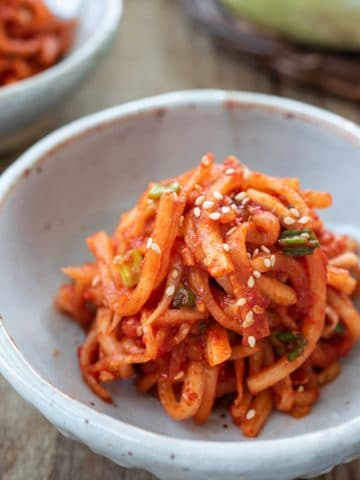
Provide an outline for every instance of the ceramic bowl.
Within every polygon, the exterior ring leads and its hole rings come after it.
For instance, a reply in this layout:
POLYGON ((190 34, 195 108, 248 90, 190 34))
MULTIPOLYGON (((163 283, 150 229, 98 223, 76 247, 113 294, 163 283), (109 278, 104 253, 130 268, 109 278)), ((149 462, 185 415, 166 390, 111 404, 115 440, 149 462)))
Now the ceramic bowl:
POLYGON ((54 118, 53 108, 63 100, 87 75, 94 68, 114 37, 121 17, 122 9, 122 0, 59 0, 46 0, 47 4, 60 16, 66 17, 72 15, 76 16, 79 22, 73 47, 64 59, 54 66, 37 75, 6 87, 0 87, 0 154, 16 148, 48 130, 54 118))
POLYGON ((82 383, 75 353, 83 335, 79 328, 54 310, 53 298, 63 279, 60 273, 61 266, 81 263, 90 258, 84 240, 90 233, 100 229, 113 229, 121 212, 130 207, 149 181, 175 175, 194 166, 205 152, 213 151, 219 159, 230 153, 236 154, 251 167, 275 175, 300 177, 305 187, 332 191, 336 205, 323 215, 328 223, 358 235, 359 219, 355 213, 360 171, 360 129, 344 119, 322 110, 289 100, 257 94, 216 91, 192 91, 168 94, 127 104, 81 119, 48 136, 29 150, 3 174, 0 180, 0 281, 2 321, 0 327, 0 371, 19 393, 39 410, 65 435, 83 442, 93 450, 126 467, 144 468, 164 480, 282 480, 319 474, 360 454, 360 384, 357 380, 360 366, 360 348, 355 349, 343 363, 343 371, 338 380, 322 390, 321 398, 310 415, 299 421, 286 415, 274 414, 258 439, 245 439, 228 417, 220 418, 221 411, 215 411, 206 425, 199 427, 190 422, 177 423, 168 418, 155 398, 137 393, 132 382, 118 382, 111 386, 116 406, 103 403, 82 383))

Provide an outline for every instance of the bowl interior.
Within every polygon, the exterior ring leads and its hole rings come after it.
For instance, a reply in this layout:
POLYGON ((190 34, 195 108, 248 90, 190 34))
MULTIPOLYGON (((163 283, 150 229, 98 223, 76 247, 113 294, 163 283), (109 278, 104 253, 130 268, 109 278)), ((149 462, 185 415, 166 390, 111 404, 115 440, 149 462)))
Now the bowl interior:
MULTIPOLYGON (((350 230, 359 238, 353 204, 360 172, 359 145, 332 128, 273 109, 249 106, 221 105, 190 105, 168 110, 160 109, 118 120, 96 128, 56 148, 23 175, 4 203, 0 212, 1 265, 0 286, 2 294, 1 311, 6 328, 26 359, 45 379, 72 397, 112 417, 157 433, 184 438, 231 441, 245 441, 227 415, 223 419, 221 410, 214 412, 209 422, 200 428, 189 422, 176 423, 168 418, 155 398, 138 394, 131 382, 118 382, 110 386, 117 406, 107 405, 94 396, 82 382, 77 362, 77 348, 83 335, 79 328, 54 310, 52 301, 63 279, 60 270, 62 266, 81 263, 90 258, 85 243, 87 235, 100 229, 113 230, 120 213, 131 206, 150 180, 172 176, 194 166, 205 152, 212 150, 220 161, 228 154, 236 154, 252 168, 274 175, 300 177, 304 187, 332 191, 335 205, 322 216, 332 225, 350 230)), ((360 350, 356 349, 343 364, 343 372, 336 382, 323 389, 321 399, 311 415, 299 421, 285 415, 275 414, 262 433, 262 439, 289 437, 340 424, 360 414, 360 383, 354 382, 360 362, 360 350)))

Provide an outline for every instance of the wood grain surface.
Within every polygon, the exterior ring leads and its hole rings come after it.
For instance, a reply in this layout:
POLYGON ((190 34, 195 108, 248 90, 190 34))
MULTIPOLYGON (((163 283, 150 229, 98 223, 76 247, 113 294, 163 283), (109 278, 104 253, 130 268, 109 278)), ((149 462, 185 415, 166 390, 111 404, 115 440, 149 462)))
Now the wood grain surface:
MULTIPOLYGON (((275 79, 219 49, 200 31, 187 21, 176 0, 125 0, 125 13, 115 44, 106 59, 83 87, 55 112, 58 125, 92 112, 136 98, 173 90, 196 88, 219 88, 256 91, 286 96, 319 105, 355 121, 360 122, 360 104, 351 104, 313 91, 300 89, 292 85, 275 79)), ((51 425, 29 406, 0 377, 0 480, 78 480, 82 479, 95 480, 149 480, 155 478, 144 472, 125 470, 96 455, 83 446, 62 437, 51 425)), ((316 480, 355 480, 360 478, 360 462, 355 462, 349 465, 337 467, 333 472, 316 480)), ((21 151, 0 158, 0 169, 4 169, 21 151)))

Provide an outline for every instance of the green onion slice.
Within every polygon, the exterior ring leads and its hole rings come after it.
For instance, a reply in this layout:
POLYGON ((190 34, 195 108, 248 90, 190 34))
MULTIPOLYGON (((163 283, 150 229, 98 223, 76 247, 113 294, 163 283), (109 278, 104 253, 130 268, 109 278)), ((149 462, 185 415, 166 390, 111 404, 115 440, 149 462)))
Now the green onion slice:
POLYGON ((302 333, 294 333, 289 331, 285 331, 278 329, 271 331, 270 340, 274 348, 276 353, 280 356, 287 354, 288 361, 294 361, 300 355, 303 353, 305 345, 307 344, 307 340, 302 333))
POLYGON ((120 276, 121 282, 125 287, 129 288, 133 287, 137 285, 140 279, 141 271, 141 263, 143 259, 143 256, 139 249, 133 249, 126 254, 122 257, 117 257, 112 261, 116 266, 118 272, 120 276))
POLYGON ((278 241, 279 244, 285 254, 291 256, 302 256, 311 255, 315 248, 320 248, 320 243, 317 238, 315 233, 309 229, 304 229, 302 230, 288 230, 282 232, 278 241))
POLYGON ((196 297, 193 291, 188 288, 182 284, 180 284, 175 294, 172 304, 173 307, 178 309, 184 307, 194 307, 196 303, 196 297))
POLYGON ((177 193, 181 190, 181 185, 177 182, 173 182, 168 185, 163 185, 159 183, 155 183, 148 193, 148 197, 153 200, 157 200, 160 199, 161 195, 166 192, 173 192, 177 193))

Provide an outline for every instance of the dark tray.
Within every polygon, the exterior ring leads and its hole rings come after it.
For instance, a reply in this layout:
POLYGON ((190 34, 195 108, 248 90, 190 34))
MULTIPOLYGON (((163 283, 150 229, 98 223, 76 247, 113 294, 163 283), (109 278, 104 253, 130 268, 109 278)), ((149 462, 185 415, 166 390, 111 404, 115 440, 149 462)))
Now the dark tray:
POLYGON ((297 45, 275 34, 232 15, 220 5, 219 0, 180 0, 187 14, 195 21, 209 32, 217 42, 234 51, 248 56, 258 64, 267 68, 280 77, 291 79, 303 84, 315 87, 350 100, 360 101, 360 54, 355 52, 343 52, 313 49, 297 45))

